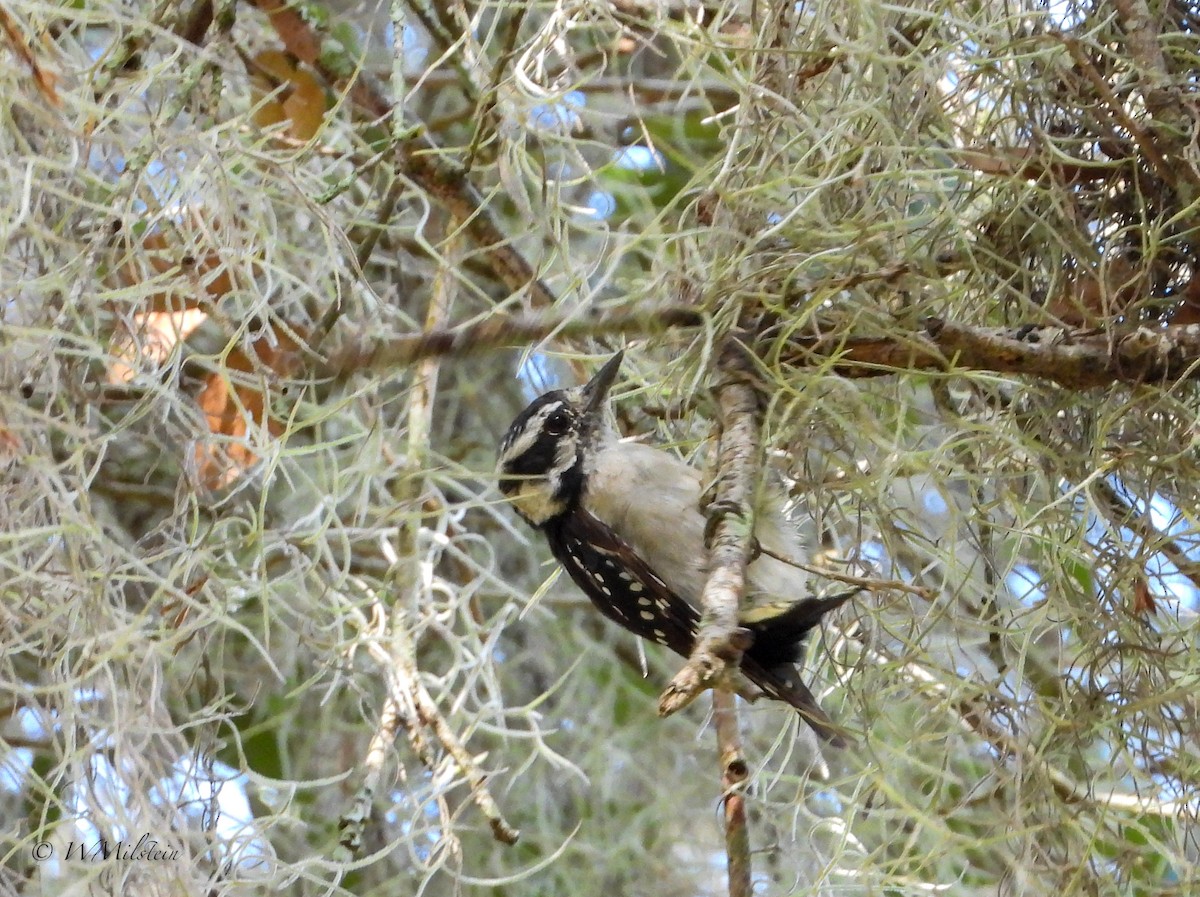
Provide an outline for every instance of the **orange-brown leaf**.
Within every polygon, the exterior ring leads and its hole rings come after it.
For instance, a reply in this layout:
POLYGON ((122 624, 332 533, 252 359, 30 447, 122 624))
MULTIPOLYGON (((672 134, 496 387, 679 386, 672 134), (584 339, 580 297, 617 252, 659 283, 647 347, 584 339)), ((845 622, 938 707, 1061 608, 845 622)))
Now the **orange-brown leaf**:
POLYGON ((4 7, 0 4, 0 25, 14 51, 29 69, 40 92, 47 101, 58 108, 62 105, 56 90, 57 76, 44 68, 38 61, 17 23, 4 7))
POLYGON ((1134 597, 1132 611, 1136 616, 1154 616, 1157 612, 1157 600, 1150 590, 1147 580, 1143 577, 1139 577, 1134 584, 1134 597))
POLYGON ((1181 301, 1170 318, 1170 324, 1179 326, 1191 324, 1200 323, 1200 277, 1193 276, 1182 292, 1181 301))
POLYGON ((258 126, 264 128, 288 122, 287 134, 295 140, 307 141, 317 134, 323 122, 327 109, 325 93, 319 81, 311 70, 293 56, 278 50, 268 49, 254 56, 251 74, 255 107, 251 117, 258 126))
POLYGON ((299 59, 310 65, 316 64, 320 54, 320 44, 314 31, 305 21, 301 13, 281 0, 256 0, 256 4, 269 18, 271 25, 284 43, 288 51, 299 59))
POLYGON ((166 361, 175 345, 186 338, 208 318, 208 312, 195 307, 174 311, 154 311, 132 315, 133 330, 122 328, 114 337, 112 351, 116 358, 110 366, 106 376, 109 383, 129 383, 134 378, 137 367, 144 364, 156 367, 166 361))
MULTIPOLYGON (((234 281, 228 265, 216 250, 195 254, 180 248, 174 232, 154 231, 141 238, 140 251, 131 252, 130 260, 118 268, 118 275, 123 285, 131 287, 146 283, 165 283, 165 288, 146 293, 136 312, 119 314, 121 322, 113 336, 111 350, 116 359, 107 373, 108 382, 127 383, 139 366, 156 366, 163 362, 177 343, 185 339, 206 320, 216 302, 233 289, 234 281)), ((196 227, 203 234, 210 223, 205 222, 205 227, 196 227)))
POLYGON ((268 414, 269 396, 266 392, 274 381, 288 379, 299 369, 302 358, 300 342, 289 333, 276 328, 271 333, 260 336, 251 344, 251 354, 235 347, 226 357, 225 370, 210 373, 197 399, 211 435, 224 438, 200 440, 196 446, 195 457, 199 479, 206 487, 214 489, 229 485, 258 460, 259 456, 251 441, 249 432, 251 424, 276 438, 284 432, 283 424, 268 414))

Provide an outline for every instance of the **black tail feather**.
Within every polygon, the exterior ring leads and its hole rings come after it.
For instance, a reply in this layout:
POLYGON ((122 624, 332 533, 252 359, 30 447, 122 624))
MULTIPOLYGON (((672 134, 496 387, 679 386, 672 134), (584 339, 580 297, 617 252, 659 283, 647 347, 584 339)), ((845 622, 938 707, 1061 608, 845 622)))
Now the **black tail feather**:
POLYGON ((817 626, 824 615, 840 606, 862 590, 854 589, 827 597, 802 600, 787 608, 782 613, 755 621, 743 621, 743 625, 753 634, 754 641, 742 658, 742 672, 769 697, 786 703, 793 707, 820 738, 837 747, 844 747, 848 743, 834 722, 821 708, 812 692, 801 679, 795 664, 801 656, 804 639, 811 630, 817 626))
POLYGON ((769 697, 787 703, 797 711, 818 737, 835 747, 845 747, 849 743, 834 722, 821 708, 812 692, 800 678, 798 670, 789 664, 782 665, 769 669, 762 668, 751 657, 743 657, 742 672, 769 697))
POLYGON ((801 657, 804 639, 811 630, 817 626, 824 615, 840 606, 859 593, 862 589, 854 589, 824 598, 806 599, 795 603, 781 613, 758 621, 743 622, 744 626, 753 634, 754 641, 747 652, 763 669, 772 670, 781 666, 795 664, 801 657))

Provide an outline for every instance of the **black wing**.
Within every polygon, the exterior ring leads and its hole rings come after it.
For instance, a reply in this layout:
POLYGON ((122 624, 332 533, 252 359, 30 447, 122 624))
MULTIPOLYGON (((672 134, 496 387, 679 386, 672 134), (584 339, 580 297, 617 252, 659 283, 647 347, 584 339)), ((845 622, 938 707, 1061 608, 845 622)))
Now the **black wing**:
POLYGON ((698 630, 700 615, 693 606, 673 592, 633 550, 603 522, 582 508, 558 518, 554 526, 547 528, 547 536, 553 555, 601 613, 635 635, 666 646, 685 657, 690 654, 698 630))
MULTIPOLYGON (((700 613, 688 602, 672 591, 631 547, 598 518, 581 508, 556 519, 545 531, 554 556, 601 613, 635 635, 666 646, 682 656, 689 657, 699 629, 700 613)), ((853 592, 830 599, 809 601, 772 619, 750 624, 749 629, 762 643, 757 652, 753 645, 743 656, 740 671, 769 697, 786 703, 795 708, 818 736, 838 747, 846 743, 827 714, 822 710, 792 663, 803 635, 819 621, 821 615, 845 601, 853 592)))

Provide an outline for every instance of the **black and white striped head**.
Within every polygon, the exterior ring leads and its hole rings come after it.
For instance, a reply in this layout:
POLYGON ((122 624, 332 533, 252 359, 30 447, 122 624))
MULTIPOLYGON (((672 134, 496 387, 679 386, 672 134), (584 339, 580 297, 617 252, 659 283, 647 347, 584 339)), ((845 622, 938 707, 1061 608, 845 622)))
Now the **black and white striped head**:
POLYGON ((617 352, 584 386, 569 390, 552 390, 537 398, 515 418, 501 443, 498 464, 499 487, 526 521, 535 526, 543 526, 575 507, 582 491, 586 454, 603 434, 605 401, 621 364, 624 352, 617 352))

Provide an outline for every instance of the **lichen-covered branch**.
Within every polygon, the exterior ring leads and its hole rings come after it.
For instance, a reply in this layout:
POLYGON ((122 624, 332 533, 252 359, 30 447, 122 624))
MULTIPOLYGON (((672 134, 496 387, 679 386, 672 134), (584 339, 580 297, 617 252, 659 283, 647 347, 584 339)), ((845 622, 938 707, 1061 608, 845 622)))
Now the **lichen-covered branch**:
MULTIPOLYGON (((949 373, 968 370, 1020 375, 1080 390, 1118 384, 1163 384, 1200 377, 1200 324, 1167 327, 1160 330, 1080 331, 1060 327, 984 328, 930 316, 917 331, 897 329, 883 334, 861 335, 841 329, 832 321, 819 322, 817 334, 789 336, 779 355, 782 364, 795 368, 823 368, 829 373, 853 379, 927 371, 949 373)), ((495 316, 471 324, 398 335, 378 340, 368 335, 343 339, 318 373, 335 377, 370 369, 379 370, 407 366, 422 358, 473 353, 534 343, 552 336, 566 340, 617 335, 635 336, 704 326, 706 314, 695 307, 673 305, 660 308, 515 316, 495 316)))
MULTIPOLYGON (((395 560, 395 588, 400 600, 388 609, 376 602, 375 615, 380 622, 368 647, 388 688, 380 723, 367 752, 365 781, 350 811, 341 821, 341 846, 354 852, 361 845, 363 828, 382 775, 384 750, 402 727, 418 757, 432 774, 442 761, 433 750, 426 732, 430 732, 470 786, 471 797, 490 824, 494 837, 504 843, 515 844, 519 832, 506 822, 486 785, 486 776, 444 716, 422 681, 416 662, 416 648, 403 602, 417 603, 420 557, 420 516, 409 516, 401 523, 395 560)), ((416 367, 409 397, 407 455, 410 468, 420 470, 428 455, 440 361, 437 357, 424 357, 416 367)), ((446 253, 436 275, 425 325, 435 331, 445 322, 453 302, 455 280, 451 273, 458 255, 458 240, 451 235, 446 241, 446 253)), ((419 505, 426 482, 422 477, 408 477, 396 498, 404 505, 419 505)), ((449 812, 440 803, 450 833, 449 812)))
POLYGON ((760 456, 760 412, 758 396, 752 382, 752 370, 743 345, 729 337, 718 359, 719 376, 716 391, 721 425, 715 498, 708 508, 711 538, 709 547, 710 571, 702 597, 703 616, 701 629, 688 661, 672 680, 660 699, 659 714, 667 716, 686 706, 705 689, 721 683, 730 668, 735 668, 748 641, 748 633, 739 626, 739 606, 745 590, 746 569, 752 550, 754 484, 758 475, 760 456))
POLYGON ((1177 78, 1170 71, 1163 47, 1163 39, 1149 5, 1143 0, 1114 0, 1113 4, 1125 35, 1125 44, 1137 75, 1145 107, 1152 117, 1151 127, 1156 145, 1155 149, 1169 159, 1171 175, 1165 179, 1179 191, 1182 206, 1192 202, 1200 185, 1200 181, 1190 161, 1181 159, 1179 154, 1186 153, 1194 125, 1193 116, 1184 98, 1191 92, 1189 86, 1174 83, 1177 78))
POLYGON ((473 323, 452 328, 431 328, 423 332, 397 335, 378 340, 367 334, 346 339, 322 367, 322 375, 335 377, 368 370, 383 370, 410 365, 421 359, 446 355, 459 356, 506 347, 526 346, 553 336, 565 340, 616 335, 642 335, 677 328, 699 327, 703 324, 704 314, 696 309, 679 305, 630 311, 574 311, 565 316, 550 313, 520 316, 493 315, 473 323))
POLYGON ((909 331, 876 336, 856 336, 843 331, 791 338, 783 354, 784 363, 797 367, 824 366, 829 372, 852 378, 880 376, 902 372, 974 370, 1027 376, 1078 389, 1125 384, 1167 383, 1200 376, 1200 325, 1187 325, 1154 330, 1147 328, 1115 333, 1111 331, 1076 331, 1059 327, 994 328, 970 326, 932 317, 925 320, 922 331, 909 331))
MULTIPOLYGON (((368 798, 376 792, 387 741, 402 728, 418 756, 432 773, 439 766, 425 730, 429 731, 440 744, 467 783, 473 800, 487 821, 496 840, 509 844, 517 843, 519 832, 506 821, 486 784, 486 775, 443 716, 421 679, 415 663, 415 648, 408 634, 403 613, 393 609, 387 637, 383 640, 372 640, 368 649, 384 676, 388 692, 379 726, 367 755, 367 780, 362 791, 368 798)), ((351 837, 359 816, 348 814, 342 818, 342 847, 353 848, 356 843, 351 837)))

